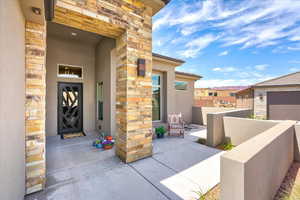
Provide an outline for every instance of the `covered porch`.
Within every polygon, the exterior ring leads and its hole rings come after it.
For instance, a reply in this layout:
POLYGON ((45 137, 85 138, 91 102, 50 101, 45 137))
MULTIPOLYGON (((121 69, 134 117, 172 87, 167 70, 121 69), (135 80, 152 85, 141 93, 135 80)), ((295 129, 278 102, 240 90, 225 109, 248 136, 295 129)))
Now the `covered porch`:
POLYGON ((147 200, 160 199, 196 199, 198 195, 194 192, 202 192, 204 193, 216 185, 219 181, 219 158, 223 152, 219 150, 196 143, 198 137, 205 137, 206 132, 206 128, 202 126, 193 126, 194 128, 186 132, 186 136, 184 139, 177 137, 167 137, 163 139, 157 139, 153 141, 153 156, 130 164, 123 163, 115 154, 115 149, 104 151, 97 149, 92 146, 92 142, 97 136, 97 132, 90 132, 84 137, 62 140, 57 136, 51 136, 47 137, 46 154, 47 162, 47 177, 46 188, 44 191, 27 196, 25 200, 66 199, 87 199, 91 200, 96 199, 143 199, 147 200))

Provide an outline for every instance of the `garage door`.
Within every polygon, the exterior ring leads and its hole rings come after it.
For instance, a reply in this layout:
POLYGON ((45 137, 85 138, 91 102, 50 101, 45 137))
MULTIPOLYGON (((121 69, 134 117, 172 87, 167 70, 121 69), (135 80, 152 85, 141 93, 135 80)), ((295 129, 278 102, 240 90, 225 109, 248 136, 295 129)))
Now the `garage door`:
POLYGON ((300 91, 287 91, 283 92, 268 92, 267 95, 268 119, 277 120, 299 120, 300 122, 300 91))

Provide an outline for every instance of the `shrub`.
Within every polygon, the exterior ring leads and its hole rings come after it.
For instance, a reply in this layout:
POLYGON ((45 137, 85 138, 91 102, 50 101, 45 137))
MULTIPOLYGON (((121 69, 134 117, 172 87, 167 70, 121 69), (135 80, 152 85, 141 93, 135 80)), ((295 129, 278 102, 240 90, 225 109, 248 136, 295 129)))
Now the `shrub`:
POLYGON ((166 132, 166 130, 164 126, 159 126, 161 127, 155 128, 155 132, 158 138, 163 137, 166 132))
POLYGON ((231 142, 227 142, 222 145, 224 150, 228 151, 229 150, 233 149, 235 147, 231 142))

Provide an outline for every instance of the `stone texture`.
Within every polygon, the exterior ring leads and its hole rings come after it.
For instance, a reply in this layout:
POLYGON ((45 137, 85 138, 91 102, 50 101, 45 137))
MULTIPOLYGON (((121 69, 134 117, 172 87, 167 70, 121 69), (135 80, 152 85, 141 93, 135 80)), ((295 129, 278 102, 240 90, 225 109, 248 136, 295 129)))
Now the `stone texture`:
POLYGON ((26 105, 25 104, 26 110, 25 118, 26 124, 26 132, 25 136, 26 144, 26 193, 29 194, 43 189, 45 184, 45 85, 45 76, 46 72, 45 67, 46 31, 45 25, 40 25, 26 20, 25 41, 25 63, 26 89, 25 93, 26 105))
POLYGON ((117 132, 116 143, 117 141, 116 154, 125 162, 130 162, 152 155, 152 138, 151 134, 152 122, 152 106, 151 102, 152 96, 152 84, 151 80, 152 68, 152 8, 137 0, 58 0, 55 9, 55 13, 53 21, 57 23, 102 35, 116 39, 117 59, 117 85, 116 94, 117 98, 116 105, 117 110, 116 112, 117 132), (146 61, 146 77, 137 77, 137 58, 144 58, 146 61))

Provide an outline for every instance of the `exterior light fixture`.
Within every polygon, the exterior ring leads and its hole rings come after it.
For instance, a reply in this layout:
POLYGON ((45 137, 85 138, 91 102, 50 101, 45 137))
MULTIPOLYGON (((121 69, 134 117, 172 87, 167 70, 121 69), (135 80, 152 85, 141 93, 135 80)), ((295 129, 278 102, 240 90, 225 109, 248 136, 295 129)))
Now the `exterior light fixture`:
POLYGON ((77 33, 73 32, 70 34, 73 36, 77 36, 77 33))
POLYGON ((264 97, 263 98, 263 94, 260 93, 259 96, 260 101, 263 101, 264 97))
POLYGON ((37 15, 41 15, 41 9, 36 7, 33 7, 31 8, 32 12, 33 12, 37 15))
POLYGON ((138 76, 142 76, 144 77, 146 73, 146 63, 145 59, 143 59, 139 58, 137 61, 137 70, 138 76))

